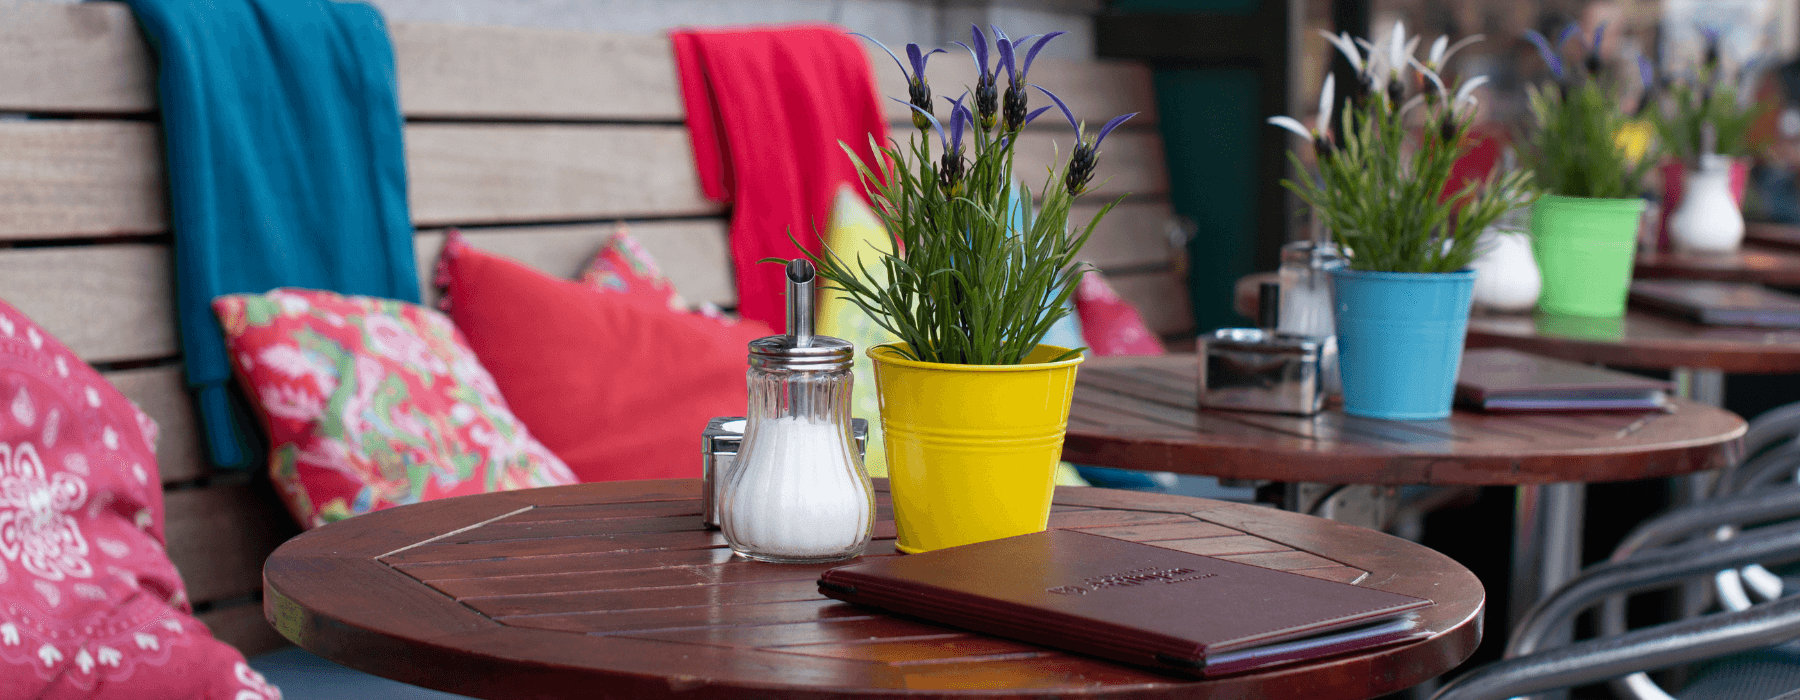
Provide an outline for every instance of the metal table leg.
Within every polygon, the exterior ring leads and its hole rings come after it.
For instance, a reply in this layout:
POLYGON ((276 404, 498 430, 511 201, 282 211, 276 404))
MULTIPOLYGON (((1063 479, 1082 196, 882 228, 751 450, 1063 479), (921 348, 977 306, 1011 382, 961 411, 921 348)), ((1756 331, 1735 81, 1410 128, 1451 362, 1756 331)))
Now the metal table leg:
MULTIPOLYGON (((1692 368, 1675 368, 1671 373, 1677 395, 1698 402, 1722 407, 1724 399, 1724 372, 1714 369, 1692 368)), ((1719 475, 1718 470, 1708 470, 1673 479, 1673 504, 1677 507, 1694 503, 1705 498, 1710 494, 1719 475)), ((1711 604, 1711 587, 1702 581, 1688 581, 1680 587, 1680 598, 1677 619, 1685 619, 1698 614, 1711 604)))
MULTIPOLYGON (((1508 627, 1512 626, 1540 599, 1577 574, 1581 565, 1585 485, 1576 481, 1540 485, 1517 486, 1516 523, 1508 627)), ((1569 631, 1565 631, 1556 643, 1567 643, 1569 631)))

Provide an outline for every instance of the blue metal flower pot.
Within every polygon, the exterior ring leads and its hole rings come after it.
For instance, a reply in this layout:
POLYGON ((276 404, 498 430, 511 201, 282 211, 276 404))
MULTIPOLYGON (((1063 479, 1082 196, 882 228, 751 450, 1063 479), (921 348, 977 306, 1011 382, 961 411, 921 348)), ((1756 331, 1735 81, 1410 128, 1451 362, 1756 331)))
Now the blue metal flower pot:
POLYGON ((1449 416, 1462 353, 1476 274, 1472 269, 1449 273, 1400 273, 1359 271, 1340 268, 1332 272, 1345 413, 1358 416, 1399 420, 1430 420, 1449 416))

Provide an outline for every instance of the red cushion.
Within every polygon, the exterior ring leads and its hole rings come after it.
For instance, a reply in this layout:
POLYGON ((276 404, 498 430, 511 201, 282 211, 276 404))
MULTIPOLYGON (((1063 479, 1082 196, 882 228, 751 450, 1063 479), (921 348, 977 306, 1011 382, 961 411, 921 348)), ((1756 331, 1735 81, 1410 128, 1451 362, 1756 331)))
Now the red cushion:
POLYGON ((1157 337, 1147 326, 1135 305, 1119 296, 1098 270, 1091 270, 1082 276, 1074 298, 1082 329, 1082 336, 1093 354, 1097 356, 1149 355, 1162 355, 1167 352, 1157 337))
POLYGON ((556 279, 514 261, 453 242, 444 251, 453 318, 519 418, 584 481, 690 477, 700 476, 699 437, 710 417, 742 415, 746 405, 746 343, 771 333, 760 322, 728 326, 700 316, 670 311, 665 304, 595 291, 578 282, 556 279))
POLYGON ((218 641, 192 616, 180 576, 164 552, 162 488, 153 452, 157 426, 93 369, 9 305, 0 302, 0 698, 213 698, 228 700, 279 697, 232 647, 218 641))
POLYGON ((450 496, 575 483, 575 477, 512 414, 491 379, 442 313, 411 303, 304 289, 276 289, 265 294, 229 294, 214 299, 234 366, 257 407, 270 440, 270 472, 281 496, 298 521, 309 527, 392 506, 450 496))

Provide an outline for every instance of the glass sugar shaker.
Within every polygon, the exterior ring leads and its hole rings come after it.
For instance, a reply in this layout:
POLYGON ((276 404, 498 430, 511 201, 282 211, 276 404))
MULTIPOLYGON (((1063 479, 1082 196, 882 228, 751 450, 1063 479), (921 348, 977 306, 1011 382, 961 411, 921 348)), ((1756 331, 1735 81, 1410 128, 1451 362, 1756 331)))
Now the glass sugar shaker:
POLYGON ((871 538, 874 510, 873 488, 853 444, 849 409, 854 345, 841 339, 813 334, 815 269, 801 258, 787 265, 789 334, 762 338, 749 343, 748 402, 744 437, 720 495, 720 527, 733 552, 751 559, 775 562, 815 562, 860 556, 871 538))

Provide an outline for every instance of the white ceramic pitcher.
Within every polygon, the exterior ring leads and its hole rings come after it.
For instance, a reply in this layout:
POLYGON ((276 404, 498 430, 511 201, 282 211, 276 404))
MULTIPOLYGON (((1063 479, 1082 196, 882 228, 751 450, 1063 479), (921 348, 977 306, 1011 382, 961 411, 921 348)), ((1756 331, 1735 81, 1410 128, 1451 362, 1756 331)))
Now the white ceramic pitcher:
POLYGON ((1731 160, 1723 156, 1709 154, 1701 156, 1699 167, 1688 168, 1681 204, 1671 217, 1668 228, 1671 245, 1677 252, 1707 254, 1731 253, 1738 249, 1744 237, 1745 225, 1740 209, 1731 194, 1729 184, 1731 160))

